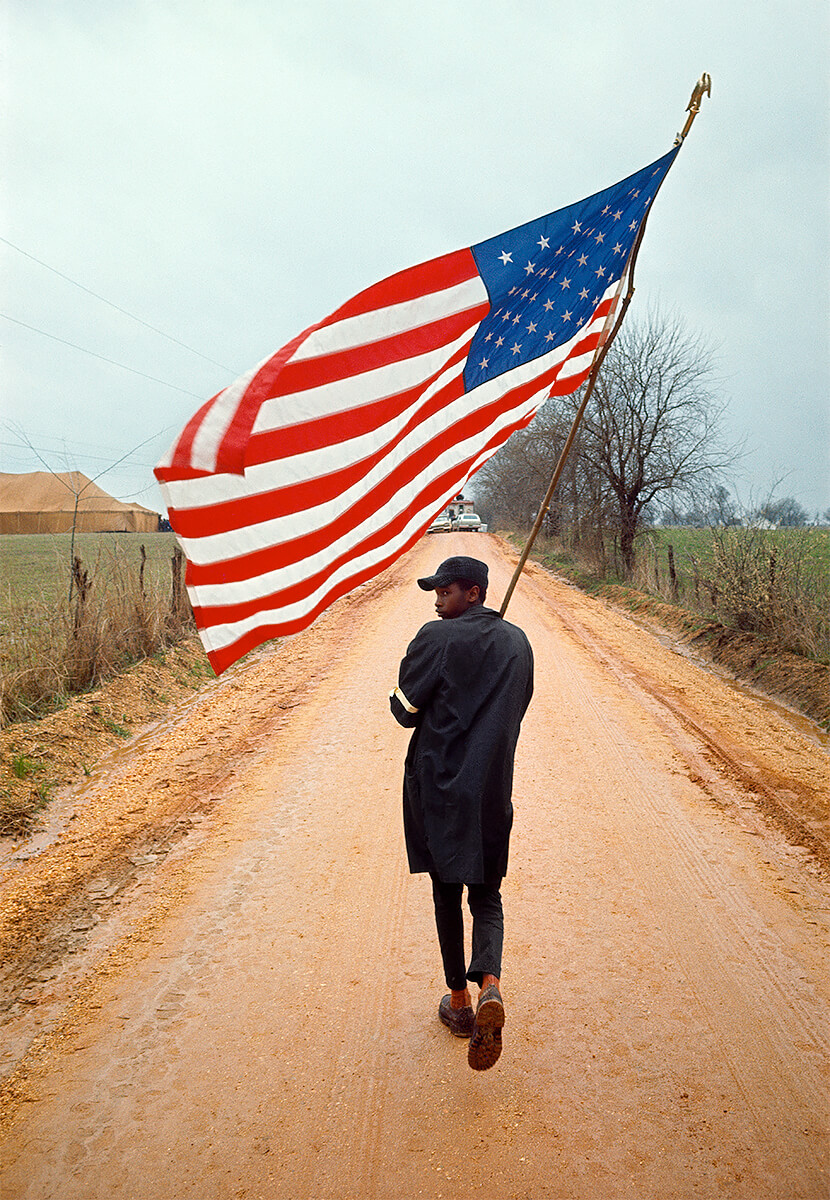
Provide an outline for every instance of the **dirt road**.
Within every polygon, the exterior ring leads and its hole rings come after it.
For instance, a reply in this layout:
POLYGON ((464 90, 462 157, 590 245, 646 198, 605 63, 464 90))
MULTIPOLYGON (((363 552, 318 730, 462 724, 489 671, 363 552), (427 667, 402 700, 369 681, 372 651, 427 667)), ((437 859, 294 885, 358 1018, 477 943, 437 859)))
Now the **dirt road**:
MULTIPOLYGON (((506 881, 505 1050, 495 1069, 478 1075, 467 1068, 465 1043, 452 1038, 435 1018, 442 991, 427 879, 407 875, 400 824, 400 777, 407 736, 389 717, 387 695, 407 640, 431 614, 432 599, 413 585, 449 553, 476 553, 490 562, 494 604, 504 592, 511 566, 495 538, 445 535, 423 540, 407 558, 300 636, 253 657, 132 748, 74 802, 75 825, 104 802, 149 823, 172 786, 193 791, 189 832, 164 855, 138 856, 131 878, 86 888, 102 919, 79 923, 77 952, 32 985, 7 1026, 19 1087, 3 1145, 3 1200, 231 1200, 404 1200, 461 1197, 512 1200, 796 1200, 828 1197, 826 1122, 828 888, 824 871, 764 815, 778 804, 820 841, 827 835, 828 754, 797 723, 704 670, 623 616, 533 568, 511 602, 510 617, 527 631, 537 656, 537 688, 519 745, 511 865, 506 881), (225 779, 199 764, 224 758, 225 779)), ((15 869, 36 871, 38 856, 15 869)))

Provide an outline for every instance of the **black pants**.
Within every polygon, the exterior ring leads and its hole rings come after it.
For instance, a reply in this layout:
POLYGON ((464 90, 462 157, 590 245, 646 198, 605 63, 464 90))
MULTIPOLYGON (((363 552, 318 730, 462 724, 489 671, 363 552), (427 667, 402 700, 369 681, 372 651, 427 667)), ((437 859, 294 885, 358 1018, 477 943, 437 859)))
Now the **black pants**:
POLYGON ((500 979, 503 942, 503 911, 499 887, 501 881, 494 885, 468 885, 468 904, 473 917, 472 952, 469 969, 466 964, 462 902, 463 884, 443 883, 432 874, 433 894, 437 930, 447 986, 452 990, 463 990, 469 980, 480 985, 484 974, 491 974, 500 979))

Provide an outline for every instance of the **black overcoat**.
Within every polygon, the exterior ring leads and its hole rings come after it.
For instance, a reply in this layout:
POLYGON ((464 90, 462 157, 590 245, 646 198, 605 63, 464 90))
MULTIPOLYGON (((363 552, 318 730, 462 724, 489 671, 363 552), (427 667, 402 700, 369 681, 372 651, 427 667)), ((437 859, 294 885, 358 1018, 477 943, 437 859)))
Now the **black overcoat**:
POLYGON ((533 686, 533 654, 525 634, 493 610, 476 604, 457 617, 434 621, 423 626, 409 646, 400 666, 398 687, 389 700, 398 723, 414 728, 405 763, 403 805, 406 846, 411 873, 431 871, 446 883, 493 883, 506 873, 513 810, 511 798, 515 749, 522 719, 531 698, 533 686))

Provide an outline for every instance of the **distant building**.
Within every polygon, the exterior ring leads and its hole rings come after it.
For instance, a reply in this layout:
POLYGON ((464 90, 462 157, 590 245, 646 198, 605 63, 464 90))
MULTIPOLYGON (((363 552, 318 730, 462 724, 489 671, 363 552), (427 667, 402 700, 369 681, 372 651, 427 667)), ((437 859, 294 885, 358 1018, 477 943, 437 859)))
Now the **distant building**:
POLYGON ((159 530, 159 514, 138 504, 122 502, 109 495, 80 472, 34 472, 22 474, 0 473, 0 534, 45 534, 71 532, 75 519, 75 530, 81 532, 128 532, 149 533, 159 530))
POLYGON ((462 512, 475 512, 475 501, 466 499, 460 493, 457 497, 447 505, 440 515, 447 517, 450 521, 455 520, 462 512))

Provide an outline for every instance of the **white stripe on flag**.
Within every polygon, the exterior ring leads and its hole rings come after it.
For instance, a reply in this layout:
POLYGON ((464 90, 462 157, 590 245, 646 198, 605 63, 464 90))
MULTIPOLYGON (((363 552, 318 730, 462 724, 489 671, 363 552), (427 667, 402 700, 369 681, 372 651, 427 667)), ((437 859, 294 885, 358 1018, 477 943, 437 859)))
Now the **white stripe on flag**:
POLYGON ((411 331, 447 316, 466 311, 488 300, 487 289, 478 274, 470 279, 450 287, 390 306, 382 307, 328 324, 313 331, 291 357, 292 362, 304 360, 366 345, 382 339, 411 331))

